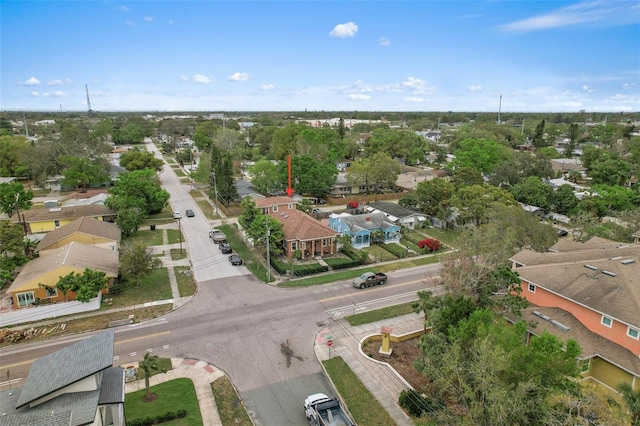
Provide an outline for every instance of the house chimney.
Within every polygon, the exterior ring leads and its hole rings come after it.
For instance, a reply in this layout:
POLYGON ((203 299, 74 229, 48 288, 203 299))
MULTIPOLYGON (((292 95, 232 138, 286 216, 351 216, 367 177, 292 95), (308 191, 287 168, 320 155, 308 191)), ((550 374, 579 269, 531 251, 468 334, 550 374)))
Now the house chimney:
POLYGON ((366 216, 365 220, 366 222, 370 222, 370 216, 366 216))

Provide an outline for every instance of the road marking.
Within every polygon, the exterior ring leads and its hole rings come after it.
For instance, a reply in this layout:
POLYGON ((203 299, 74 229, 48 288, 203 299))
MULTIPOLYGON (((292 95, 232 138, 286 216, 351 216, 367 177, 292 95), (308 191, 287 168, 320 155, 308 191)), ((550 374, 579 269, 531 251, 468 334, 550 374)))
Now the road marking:
POLYGON ((113 356, 113 360, 116 361, 117 361, 120 357, 116 355, 117 356, 113 356))
POLYGON ((37 360, 38 359, 33 359, 29 360, 16 363, 5 365, 0 366, 0 368, 5 369, 9 369, 14 367, 17 366, 23 365, 30 364, 37 360))
POLYGON ((169 349, 170 345, 163 345, 163 347, 162 348, 166 350, 167 349, 169 349))
POLYGON ((23 379, 21 378, 15 378, 17 379, 12 379, 7 381, 1 382, 0 383, 0 388, 4 387, 5 386, 10 386, 15 384, 21 381, 23 379))
POLYGON ((152 350, 154 349, 150 348, 146 350, 146 352, 151 353, 154 351, 152 350))
MULTIPOLYGON (((354 293, 350 293, 348 294, 339 296, 335 296, 318 300, 322 303, 330 301, 342 299, 347 298, 352 298, 354 295, 354 293)), ((360 291, 367 291, 367 293, 372 293, 382 291, 386 289, 386 284, 381 286, 370 287, 369 289, 363 289, 360 291)), ((415 280, 400 284, 393 284, 393 288, 409 285, 417 283, 424 282, 424 279, 418 279, 420 280, 415 280)))
POLYGON ((163 335, 169 334, 172 332, 168 331, 157 333, 156 333, 143 336, 139 337, 133 338, 117 341, 116 340, 115 345, 132 342, 133 341, 141 340, 150 338, 163 335))
POLYGON ((131 352, 130 355, 131 357, 135 357, 137 354, 137 352, 131 352))

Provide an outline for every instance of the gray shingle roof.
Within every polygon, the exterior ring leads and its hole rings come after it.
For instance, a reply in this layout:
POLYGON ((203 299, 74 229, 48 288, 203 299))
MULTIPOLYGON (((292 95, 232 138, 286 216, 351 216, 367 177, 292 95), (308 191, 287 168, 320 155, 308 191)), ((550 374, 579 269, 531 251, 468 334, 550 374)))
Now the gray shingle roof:
POLYGON ((415 215, 427 216, 423 213, 421 213, 411 209, 406 208, 396 203, 385 201, 378 201, 368 204, 369 206, 386 213, 401 219, 415 215))
POLYGON ((120 403, 124 403, 125 394, 124 393, 124 369, 121 367, 112 367, 105 370, 102 374, 101 390, 98 404, 102 405, 120 403))
MULTIPOLYGON (((106 369, 112 366, 113 360, 113 350, 115 331, 111 329, 98 334, 36 360, 33 364, 24 385, 15 408, 19 408, 51 393, 106 369)), ((99 395, 96 393, 96 404, 99 395)))
POLYGON ((344 223, 348 225, 352 233, 361 231, 362 230, 366 230, 387 229, 397 225, 387 219, 384 213, 380 212, 374 212, 372 213, 349 216, 340 216, 340 220, 344 223))

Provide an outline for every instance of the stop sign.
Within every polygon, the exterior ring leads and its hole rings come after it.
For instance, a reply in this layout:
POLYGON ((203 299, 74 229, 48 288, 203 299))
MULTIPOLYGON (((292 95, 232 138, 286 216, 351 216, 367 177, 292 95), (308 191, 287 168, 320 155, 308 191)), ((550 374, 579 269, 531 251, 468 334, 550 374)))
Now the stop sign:
POLYGON ((327 344, 327 346, 331 347, 333 345, 333 341, 332 340, 328 340, 326 344, 327 344))

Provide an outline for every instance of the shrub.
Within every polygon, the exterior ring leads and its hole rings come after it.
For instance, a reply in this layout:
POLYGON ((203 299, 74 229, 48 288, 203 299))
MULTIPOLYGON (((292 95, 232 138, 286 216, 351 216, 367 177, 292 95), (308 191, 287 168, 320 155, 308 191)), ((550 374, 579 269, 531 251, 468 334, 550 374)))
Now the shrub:
POLYGON ((441 246, 441 245, 440 241, 432 238, 427 238, 418 242, 418 247, 421 249, 427 249, 432 252, 438 250, 441 246))
POLYGON ((401 392, 399 399, 399 405, 410 413, 413 417, 421 417, 425 414, 430 414, 440 408, 440 404, 426 397, 412 389, 406 389, 401 392))
POLYGON ((359 206, 359 202, 354 200, 347 202, 347 207, 351 209, 357 209, 359 206))
POLYGON ((403 258, 407 257, 408 253, 407 254, 407 249, 397 244, 393 243, 388 243, 390 244, 379 244, 379 246, 388 252, 392 254, 398 258, 403 258))

